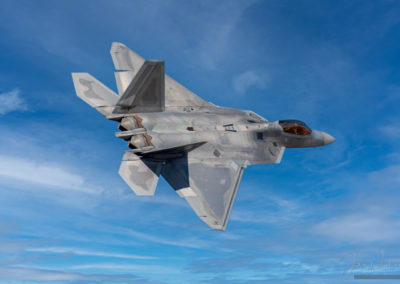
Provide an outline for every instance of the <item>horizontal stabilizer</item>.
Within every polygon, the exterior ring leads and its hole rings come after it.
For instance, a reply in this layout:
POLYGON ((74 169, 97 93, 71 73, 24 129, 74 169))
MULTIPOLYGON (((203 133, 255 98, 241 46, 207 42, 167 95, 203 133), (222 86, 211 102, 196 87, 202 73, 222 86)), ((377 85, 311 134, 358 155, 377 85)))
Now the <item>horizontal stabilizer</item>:
POLYGON ((105 116, 110 115, 113 111, 116 104, 119 98, 119 96, 91 75, 87 73, 72 73, 72 76, 77 96, 83 100, 88 104, 93 107, 105 116))
POLYGON ((133 190, 136 195, 146 196, 150 196, 154 195, 158 182, 161 171, 163 166, 162 162, 144 158, 139 157, 130 151, 126 151, 124 154, 123 159, 120 166, 119 173, 122 178, 129 186, 133 190))

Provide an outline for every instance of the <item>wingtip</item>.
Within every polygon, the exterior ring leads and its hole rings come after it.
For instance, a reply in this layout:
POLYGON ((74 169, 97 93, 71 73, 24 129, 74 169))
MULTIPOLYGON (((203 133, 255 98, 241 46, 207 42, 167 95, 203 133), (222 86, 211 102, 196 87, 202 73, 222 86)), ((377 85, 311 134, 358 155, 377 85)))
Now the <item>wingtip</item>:
POLYGON ((74 78, 75 77, 85 76, 89 74, 90 75, 89 73, 85 72, 71 72, 71 76, 74 78))
POLYGON ((124 47, 126 48, 127 46, 120 42, 115 42, 117 41, 113 42, 112 41, 110 52, 112 53, 117 51, 120 47, 124 47))
POLYGON ((216 226, 212 227, 210 226, 213 230, 218 231, 225 232, 226 231, 226 227, 220 226, 216 226))

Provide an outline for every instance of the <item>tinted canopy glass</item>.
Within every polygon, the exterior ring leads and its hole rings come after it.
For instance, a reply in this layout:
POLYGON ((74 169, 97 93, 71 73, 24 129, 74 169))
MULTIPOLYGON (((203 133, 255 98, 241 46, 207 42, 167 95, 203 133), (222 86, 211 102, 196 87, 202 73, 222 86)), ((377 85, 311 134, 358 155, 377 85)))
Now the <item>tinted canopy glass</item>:
POLYGON ((284 132, 297 135, 302 135, 302 136, 311 134, 312 130, 303 122, 298 120, 280 120, 279 123, 282 128, 283 128, 284 132))

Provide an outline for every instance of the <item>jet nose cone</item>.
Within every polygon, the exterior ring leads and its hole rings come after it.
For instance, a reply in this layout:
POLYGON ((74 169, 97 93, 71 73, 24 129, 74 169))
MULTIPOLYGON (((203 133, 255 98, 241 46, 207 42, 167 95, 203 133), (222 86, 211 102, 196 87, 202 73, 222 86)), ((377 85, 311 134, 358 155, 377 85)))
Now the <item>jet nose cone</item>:
POLYGON ((324 145, 327 145, 333 143, 335 140, 336 139, 327 133, 323 132, 322 133, 324 145))

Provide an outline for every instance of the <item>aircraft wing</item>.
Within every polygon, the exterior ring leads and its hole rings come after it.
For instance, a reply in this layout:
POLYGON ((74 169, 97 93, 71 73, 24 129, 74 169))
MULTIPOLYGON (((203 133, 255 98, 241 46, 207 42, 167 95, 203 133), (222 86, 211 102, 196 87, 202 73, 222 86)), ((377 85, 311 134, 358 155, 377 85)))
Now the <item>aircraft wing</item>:
POLYGON ((190 151, 185 157, 169 160, 164 166, 161 173, 168 183, 173 187, 180 197, 185 198, 197 215, 201 219, 212 228, 216 230, 225 230, 236 195, 244 168, 233 161, 228 159, 202 159, 192 156, 190 151))
POLYGON ((154 195, 154 193, 161 174, 181 198, 185 198, 198 217, 215 230, 225 230, 240 182, 245 165, 231 159, 213 158, 207 154, 211 144, 202 142, 184 146, 166 151, 150 153, 144 156, 137 156, 130 150, 126 151, 123 158, 119 172, 124 181, 129 185, 136 195, 154 195), (202 158, 198 156, 201 152, 204 154, 202 158), (174 158, 168 158, 168 154, 176 157, 174 158), (206 144, 208 144, 205 148, 201 146, 206 144), (163 154, 165 158, 160 158, 163 154))
MULTIPOLYGON (((160 175, 167 181, 180 197, 185 198, 198 217, 213 229, 225 231, 244 169, 251 161, 244 160, 239 150, 228 147, 224 148, 212 142, 200 142, 176 148, 146 153, 139 158, 127 152, 121 165, 120 174, 137 195, 153 195, 160 175)), ((265 148, 271 159, 270 163, 279 163, 285 147, 265 148)))

